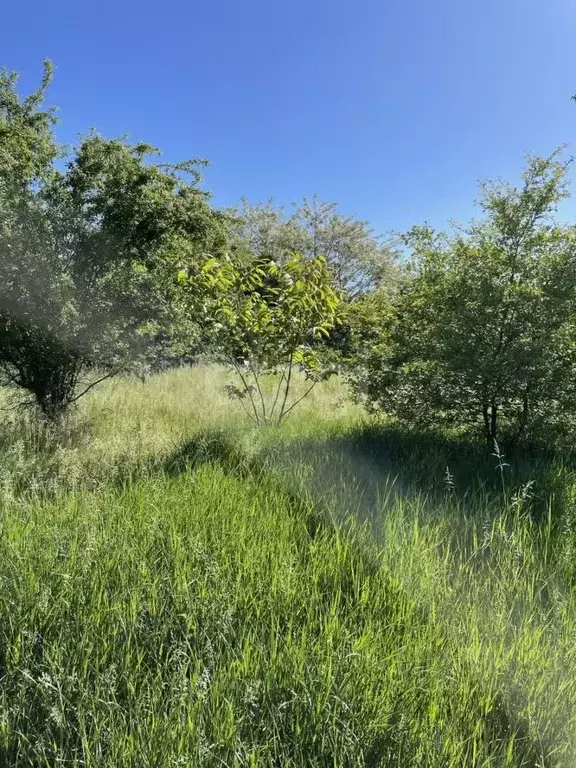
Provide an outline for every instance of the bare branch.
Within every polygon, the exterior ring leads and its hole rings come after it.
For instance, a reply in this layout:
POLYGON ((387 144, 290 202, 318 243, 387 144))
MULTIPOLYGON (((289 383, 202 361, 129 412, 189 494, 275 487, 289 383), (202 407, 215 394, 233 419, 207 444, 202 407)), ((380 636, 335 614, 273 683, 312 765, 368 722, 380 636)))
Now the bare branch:
POLYGON ((314 381, 312 384, 301 397, 294 402, 287 410, 282 413, 281 419, 287 418, 291 411, 303 400, 304 400, 317 384, 317 381, 314 381))
POLYGON ((111 378, 119 373, 119 370, 115 370, 105 375, 88 385, 85 389, 72 399, 70 400, 69 404, 72 404, 76 402, 90 390, 98 384, 105 380, 111 378))
POLYGON ((270 418, 272 419, 274 415, 276 407, 282 388, 282 384, 284 380, 286 373, 285 367, 282 370, 280 379, 277 386, 275 398, 270 412, 270 418))
POLYGON ((248 393, 252 406, 254 414, 254 421, 258 424, 259 422, 258 411, 252 395, 252 391, 247 382, 235 359, 232 357, 230 357, 231 362, 236 371, 240 378, 245 389, 248 393))
POLYGON ((279 423, 282 421, 289 392, 292 374, 293 366, 292 352, 290 358, 288 369, 288 373, 286 379, 286 384, 284 392, 284 396, 281 407, 278 422, 279 423))

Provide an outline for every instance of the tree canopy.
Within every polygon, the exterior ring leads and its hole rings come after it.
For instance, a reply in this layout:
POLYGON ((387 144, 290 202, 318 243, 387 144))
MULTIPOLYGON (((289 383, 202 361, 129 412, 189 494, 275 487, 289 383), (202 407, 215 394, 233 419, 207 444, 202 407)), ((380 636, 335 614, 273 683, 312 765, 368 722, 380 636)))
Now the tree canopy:
POLYGON ((42 84, 30 97, 19 97, 16 73, 3 72, 0 81, 0 368, 4 379, 29 391, 46 417, 55 420, 78 396, 84 374, 97 371, 102 375, 122 369, 143 349, 145 333, 171 314, 170 297, 175 262, 182 241, 201 258, 225 241, 222 217, 209 207, 207 194, 199 187, 200 175, 195 161, 170 166, 159 162, 155 150, 146 144, 131 144, 125 139, 106 140, 94 133, 88 136, 68 155, 54 139, 54 111, 42 105, 51 76, 51 66, 46 64, 42 84))
POLYGON ((326 337, 339 321, 340 298, 332 285, 332 276, 323 257, 305 258, 299 254, 294 254, 280 265, 273 261, 256 257, 237 265, 231 258, 212 258, 199 267, 185 266, 179 274, 180 283, 184 286, 187 306, 198 322, 203 323, 215 348, 235 370, 242 386, 229 386, 229 394, 239 400, 256 423, 283 422, 302 398, 290 401, 294 370, 301 370, 309 383, 304 398, 319 381, 334 370, 323 358, 322 351, 316 342, 326 337), (266 397, 262 377, 274 374, 275 380, 271 396, 266 397))
POLYGON ((431 425, 444 423, 481 430, 489 443, 499 438, 502 429, 514 441, 573 412, 576 374, 575 318, 576 303, 576 233, 573 227, 559 225, 552 216, 558 203, 566 196, 566 164, 556 154, 548 158, 529 157, 520 187, 502 183, 483 185, 480 203, 482 218, 450 237, 437 234, 427 227, 414 227, 405 237, 412 252, 412 276, 394 300, 378 335, 376 351, 356 376, 356 386, 365 391, 371 403, 396 414, 408 422, 431 425))
POLYGON ((354 298, 394 280, 396 273, 396 252, 389 241, 375 235, 368 223, 350 215, 341 214, 335 202, 325 202, 314 196, 294 204, 291 215, 271 200, 264 203, 252 204, 244 199, 239 207, 231 212, 232 229, 231 234, 232 242, 236 248, 280 263, 295 253, 299 253, 306 258, 313 259, 323 255, 331 271, 334 287, 349 298, 354 298))

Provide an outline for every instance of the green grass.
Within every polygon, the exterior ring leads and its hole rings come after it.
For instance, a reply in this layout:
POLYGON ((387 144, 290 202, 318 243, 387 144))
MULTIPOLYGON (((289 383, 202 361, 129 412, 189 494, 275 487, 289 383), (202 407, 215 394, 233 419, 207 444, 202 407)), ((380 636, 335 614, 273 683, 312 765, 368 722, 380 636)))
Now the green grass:
POLYGON ((345 402, 342 383, 328 381, 282 429, 255 429, 221 393, 224 372, 205 367, 161 375, 144 384, 128 380, 112 381, 83 403, 63 443, 16 419, 5 424, 0 448, 4 469, 0 547, 0 765, 17 766, 567 766, 576 765, 576 478, 569 457, 521 456, 505 469, 503 489, 492 457, 482 449, 441 438, 409 436, 391 427, 370 425, 357 408, 345 402))

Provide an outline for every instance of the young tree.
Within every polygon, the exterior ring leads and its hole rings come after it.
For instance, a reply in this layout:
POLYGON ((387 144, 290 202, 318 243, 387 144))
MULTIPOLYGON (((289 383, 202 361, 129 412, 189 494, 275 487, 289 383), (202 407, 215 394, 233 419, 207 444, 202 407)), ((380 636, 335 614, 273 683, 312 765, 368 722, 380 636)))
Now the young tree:
POLYGON ((307 259, 295 254, 281 266, 272 261, 255 258, 248 264, 245 259, 239 264, 228 258, 218 260, 212 257, 200 268, 183 268, 180 273, 186 305, 194 318, 203 317, 215 347, 236 371, 242 386, 228 387, 229 394, 238 399, 256 423, 281 423, 312 390, 317 383, 332 372, 332 368, 323 366, 321 352, 315 342, 328 334, 338 321, 339 298, 332 286, 330 273, 323 258, 307 259), (295 369, 303 372, 309 384, 301 397, 291 399, 295 369), (263 383, 264 376, 276 375, 272 391, 267 393, 263 383))
POLYGON ((84 139, 61 170, 54 161, 63 154, 53 135, 54 113, 41 107, 52 70, 47 64, 41 86, 33 95, 23 99, 17 94, 17 74, 4 72, 0 78, 0 365, 5 381, 27 390, 47 420, 58 421, 87 387, 94 385, 96 371, 105 377, 129 365, 145 344, 145 332, 170 319, 172 277, 181 242, 203 259, 205 251, 217 248, 225 235, 221 218, 210 209, 206 194, 197 186, 200 178, 196 162, 168 166, 153 161, 154 149, 144 144, 132 145, 123 140, 105 140, 94 134, 84 139))
POLYGON ((484 217, 451 238, 439 236, 426 227, 414 228, 405 239, 414 252, 414 277, 394 300, 394 309, 380 331, 380 354, 369 358, 356 380, 372 402, 410 422, 426 425, 444 423, 481 429, 489 445, 502 434, 515 442, 540 425, 556 423, 560 414, 573 413, 576 375, 576 236, 574 228, 557 225, 552 216, 558 202, 566 196, 566 166, 556 154, 549 158, 529 157, 520 188, 504 184, 484 184, 480 204, 484 217))

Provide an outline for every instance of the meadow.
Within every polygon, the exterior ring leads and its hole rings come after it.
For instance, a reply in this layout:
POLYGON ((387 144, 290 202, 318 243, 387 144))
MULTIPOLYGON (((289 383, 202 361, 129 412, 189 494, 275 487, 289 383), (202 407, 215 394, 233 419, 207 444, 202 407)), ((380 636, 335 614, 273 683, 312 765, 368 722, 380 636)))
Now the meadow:
POLYGON ((335 377, 317 387, 282 427, 255 428, 223 391, 226 373, 211 365, 160 373, 144 382, 122 377, 99 386, 79 402, 64 439, 49 435, 32 416, 6 409, 0 432, 1 479, 0 566, 0 763, 9 766, 438 766, 574 766, 576 762, 576 461, 544 452, 499 458, 481 446, 435 434, 420 435, 403 431, 389 420, 372 421, 350 400, 344 383, 335 377))

